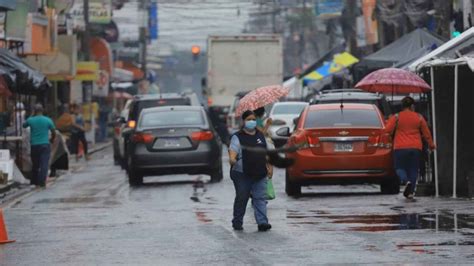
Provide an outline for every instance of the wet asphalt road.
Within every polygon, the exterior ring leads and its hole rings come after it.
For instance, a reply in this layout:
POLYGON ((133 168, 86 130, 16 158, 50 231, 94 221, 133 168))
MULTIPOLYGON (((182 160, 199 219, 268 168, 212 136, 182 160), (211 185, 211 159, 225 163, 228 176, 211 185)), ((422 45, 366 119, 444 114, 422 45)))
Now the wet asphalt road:
POLYGON ((274 228, 269 232, 259 233, 253 218, 253 212, 249 204, 243 232, 233 232, 230 225, 234 192, 228 175, 220 184, 207 184, 208 176, 170 176, 145 179, 146 185, 139 188, 129 188, 124 171, 112 164, 111 148, 93 155, 93 160, 76 173, 64 176, 45 190, 40 190, 9 204, 4 210, 10 236, 16 243, 0 246, 0 265, 7 265, 187 265, 210 264, 243 265, 308 265, 332 263, 363 264, 474 264, 474 211, 472 200, 420 198, 415 202, 406 202, 402 196, 379 195, 377 186, 317 187, 304 190, 305 195, 297 199, 287 197, 284 192, 284 171, 278 170, 274 178, 278 198, 269 203, 269 218, 274 228))

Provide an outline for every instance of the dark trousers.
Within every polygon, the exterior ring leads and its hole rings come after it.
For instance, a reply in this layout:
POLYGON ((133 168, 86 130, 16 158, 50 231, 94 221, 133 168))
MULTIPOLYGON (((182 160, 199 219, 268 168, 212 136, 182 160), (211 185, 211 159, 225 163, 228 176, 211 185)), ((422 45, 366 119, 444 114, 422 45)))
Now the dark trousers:
POLYGON ((406 181, 411 182, 412 186, 412 191, 409 192, 413 194, 416 184, 419 173, 420 161, 420 157, 421 151, 416 149, 401 149, 394 151, 394 162, 396 173, 401 180, 402 181, 406 181))
POLYGON ((36 185, 43 186, 45 185, 49 167, 49 161, 51 153, 51 148, 49 144, 45 144, 41 145, 32 145, 31 148, 32 172, 31 184, 36 185))
POLYGON ((236 195, 234 202, 233 217, 232 224, 235 226, 242 226, 244 217, 246 210, 247 204, 250 197, 252 197, 252 203, 254 210, 255 219, 258 224, 264 224, 268 223, 267 212, 267 201, 266 194, 267 178, 261 178, 259 179, 251 178, 242 173, 235 171, 231 171, 230 175, 235 187, 236 195))
POLYGON ((74 132, 71 137, 72 139, 72 144, 74 148, 74 153, 77 154, 79 153, 79 143, 81 142, 83 146, 85 156, 86 155, 88 154, 88 146, 87 141, 85 137, 85 132, 81 131, 77 131, 79 132, 74 132))

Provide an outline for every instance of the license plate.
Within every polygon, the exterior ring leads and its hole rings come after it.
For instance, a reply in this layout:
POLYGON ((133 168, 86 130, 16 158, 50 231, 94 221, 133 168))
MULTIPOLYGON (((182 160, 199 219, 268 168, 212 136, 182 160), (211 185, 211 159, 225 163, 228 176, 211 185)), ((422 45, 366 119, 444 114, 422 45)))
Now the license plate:
POLYGON ((351 143, 334 143, 334 152, 352 152, 353 150, 353 144, 351 143))
POLYGON ((155 142, 155 148, 177 148, 181 146, 179 138, 162 138, 155 142))

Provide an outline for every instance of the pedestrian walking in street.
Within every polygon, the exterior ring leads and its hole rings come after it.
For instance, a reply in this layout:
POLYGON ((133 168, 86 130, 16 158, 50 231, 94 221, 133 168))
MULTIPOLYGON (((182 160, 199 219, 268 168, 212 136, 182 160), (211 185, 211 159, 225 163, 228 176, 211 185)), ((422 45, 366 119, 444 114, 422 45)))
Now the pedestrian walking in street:
POLYGON ((245 148, 262 148, 266 150, 267 146, 264 134, 257 129, 256 115, 251 111, 247 111, 242 114, 243 125, 242 129, 232 136, 229 149, 229 154, 231 169, 230 175, 235 187, 236 194, 234 202, 232 226, 237 231, 243 230, 243 220, 249 198, 252 197, 255 218, 258 225, 258 231, 266 231, 271 229, 267 216, 266 196, 267 180, 269 172, 266 154, 254 152, 245 148))
POLYGON ((52 143, 56 137, 55 126, 52 120, 48 117, 43 115, 44 110, 42 104, 36 104, 34 108, 34 115, 26 120, 23 124, 23 128, 30 128, 31 159, 32 161, 32 173, 31 184, 42 187, 46 187, 46 180, 49 168, 49 162, 51 154, 50 140, 52 143), (51 132, 51 139, 49 139, 49 132, 51 132))
POLYGON ((88 144, 85 135, 85 122, 82 113, 82 109, 80 105, 73 105, 72 109, 74 118, 74 122, 72 132, 72 144, 74 148, 74 150, 76 154, 76 160, 79 160, 81 156, 80 153, 80 145, 81 143, 83 148, 85 159, 87 160, 91 159, 90 158, 88 154, 88 144))
POLYGON ((386 127, 386 131, 394 135, 394 165, 396 173, 401 180, 407 183, 403 195, 409 199, 413 199, 415 192, 419 171, 422 148, 423 147, 422 138, 428 143, 430 150, 434 150, 436 147, 426 121, 421 114, 415 112, 415 102, 413 98, 409 97, 405 97, 402 101, 402 106, 403 110, 389 119, 386 127))

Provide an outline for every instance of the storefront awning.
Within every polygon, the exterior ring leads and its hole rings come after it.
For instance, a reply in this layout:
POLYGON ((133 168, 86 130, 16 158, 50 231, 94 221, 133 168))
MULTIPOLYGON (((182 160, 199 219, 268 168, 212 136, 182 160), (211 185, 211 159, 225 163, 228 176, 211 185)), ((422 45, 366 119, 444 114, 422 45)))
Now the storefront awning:
POLYGON ((0 74, 4 77, 12 92, 17 92, 28 93, 39 90, 43 90, 50 85, 45 76, 41 73, 35 69, 26 64, 17 56, 10 51, 4 48, 0 48, 0 74))
POLYGON ((16 0, 3 0, 1 1, 0 2, 0 11, 4 11, 15 10, 17 5, 16 0))

